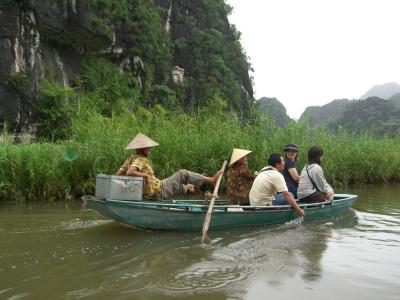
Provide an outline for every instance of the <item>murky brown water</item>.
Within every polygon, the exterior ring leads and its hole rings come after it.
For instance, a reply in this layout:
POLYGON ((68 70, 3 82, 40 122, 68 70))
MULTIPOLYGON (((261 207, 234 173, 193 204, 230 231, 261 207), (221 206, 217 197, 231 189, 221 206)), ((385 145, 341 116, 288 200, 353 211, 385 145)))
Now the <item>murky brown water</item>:
POLYGON ((371 186, 353 187, 343 192, 359 194, 360 199, 351 210, 338 217, 320 222, 225 230, 210 232, 211 242, 208 246, 200 244, 201 233, 147 232, 126 228, 114 222, 106 220, 94 212, 73 207, 58 206, 21 208, 0 207, 0 299, 170 299, 174 298, 193 299, 317 299, 400 299, 400 185, 390 186, 371 186))

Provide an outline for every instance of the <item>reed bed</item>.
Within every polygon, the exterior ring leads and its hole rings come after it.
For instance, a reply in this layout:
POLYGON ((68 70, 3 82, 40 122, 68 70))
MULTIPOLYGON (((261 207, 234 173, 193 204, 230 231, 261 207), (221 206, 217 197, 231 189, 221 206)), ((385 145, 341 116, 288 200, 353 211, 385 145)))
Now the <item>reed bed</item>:
POLYGON ((72 120, 70 140, 64 142, 25 144, 14 145, 4 139, 0 144, 0 201, 56 201, 94 192, 95 177, 97 173, 113 174, 131 152, 124 151, 124 147, 138 132, 142 132, 158 142, 160 146, 153 149, 150 157, 158 178, 164 178, 183 168, 210 175, 220 168, 224 159, 229 160, 231 152, 234 147, 249 149, 253 151, 249 158, 249 167, 254 170, 258 170, 265 166, 268 154, 275 152, 281 153, 286 143, 296 143, 300 148, 298 166, 300 171, 307 159, 307 151, 310 146, 319 145, 324 149, 323 167, 328 180, 336 186, 349 183, 372 183, 400 181, 400 153, 398 148, 400 137, 377 139, 368 135, 354 136, 344 131, 334 134, 322 128, 310 128, 304 124, 291 124, 284 128, 278 128, 267 118, 261 118, 244 123, 233 113, 191 116, 180 113, 165 113, 144 111, 135 114, 125 112, 107 118, 95 112, 79 114, 72 120))

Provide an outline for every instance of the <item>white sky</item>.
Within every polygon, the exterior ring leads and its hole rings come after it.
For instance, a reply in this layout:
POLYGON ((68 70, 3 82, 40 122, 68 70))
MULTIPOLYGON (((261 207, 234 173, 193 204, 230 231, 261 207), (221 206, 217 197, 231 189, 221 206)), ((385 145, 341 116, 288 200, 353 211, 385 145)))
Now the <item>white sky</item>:
POLYGON ((289 115, 297 120, 307 106, 323 105, 333 100, 342 98, 357 99, 375 85, 390 82, 400 83, 400 0, 226 0, 234 9, 229 19, 241 33, 242 46, 249 57, 254 70, 255 98, 268 97, 276 97, 286 108, 289 115))

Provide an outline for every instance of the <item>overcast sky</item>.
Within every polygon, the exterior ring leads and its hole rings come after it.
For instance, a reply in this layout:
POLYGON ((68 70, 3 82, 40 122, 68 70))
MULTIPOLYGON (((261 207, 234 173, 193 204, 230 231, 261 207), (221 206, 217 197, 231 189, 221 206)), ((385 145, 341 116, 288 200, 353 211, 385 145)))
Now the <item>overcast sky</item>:
POLYGON ((400 0, 229 0, 225 1, 233 7, 233 12, 229 19, 242 34, 241 39, 242 45, 254 69, 255 95, 256 99, 263 97, 276 97, 286 108, 289 115, 297 120, 307 106, 323 105, 333 100, 342 98, 357 99, 374 85, 390 82, 400 83, 400 0))

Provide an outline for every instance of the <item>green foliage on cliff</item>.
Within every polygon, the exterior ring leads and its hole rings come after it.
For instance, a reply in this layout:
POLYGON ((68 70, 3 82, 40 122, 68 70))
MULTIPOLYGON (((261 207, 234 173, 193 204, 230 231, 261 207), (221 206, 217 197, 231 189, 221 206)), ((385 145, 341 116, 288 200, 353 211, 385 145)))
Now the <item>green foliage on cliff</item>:
POLYGON ((28 79, 26 73, 20 72, 10 75, 3 83, 8 89, 16 91, 20 96, 24 98, 28 95, 28 89, 27 91, 28 83, 28 79))
POLYGON ((227 58, 230 54, 228 49, 226 49, 220 31, 213 29, 201 31, 195 31, 191 37, 186 39, 186 44, 190 45, 192 50, 189 64, 191 72, 190 75, 197 79, 195 84, 192 85, 196 98, 190 104, 192 109, 205 106, 207 102, 215 93, 219 93, 224 98, 229 100, 230 107, 239 110, 244 109, 241 106, 241 90, 239 82, 234 72, 231 67, 227 65, 227 58))
POLYGON ((87 56, 82 62, 82 68, 81 75, 76 77, 74 81, 76 89, 79 91, 81 96, 79 100, 80 109, 91 109, 95 107, 97 111, 106 116, 110 116, 113 111, 117 111, 124 107, 129 111, 133 111, 140 103, 139 89, 137 79, 129 72, 121 72, 119 67, 104 59, 87 56))
POLYGON ((41 97, 36 108, 37 114, 37 135, 51 141, 69 138, 70 120, 72 114, 73 108, 70 104, 70 100, 74 95, 74 89, 67 87, 63 87, 58 83, 50 78, 45 78, 42 82, 40 89, 41 93, 41 97))
POLYGON ((140 76, 143 84, 141 91, 142 95, 142 104, 149 107, 159 104, 169 108, 182 108, 187 112, 196 112, 204 107, 209 105, 209 101, 217 94, 227 103, 227 109, 242 111, 248 110, 252 101, 252 83, 248 74, 250 66, 239 41, 240 37, 234 26, 230 26, 227 17, 232 8, 222 0, 180 1, 174 1, 171 6, 169 1, 123 0, 119 1, 103 0, 91 0, 92 11, 91 20, 93 25, 96 30, 108 36, 115 35, 117 46, 122 47, 125 56, 140 58, 144 63, 144 70, 135 71, 136 75, 140 76), (184 69, 185 75, 183 82, 174 83, 171 74, 173 66, 178 66, 184 69))
POLYGON ((90 2, 93 10, 90 16, 91 22, 92 20, 92 25, 96 31, 111 36, 115 33, 116 29, 121 25, 121 23, 127 20, 129 12, 127 2, 125 1, 101 0, 91 0, 90 2))
POLYGON ((165 83, 168 79, 171 67, 171 51, 170 38, 164 28, 163 22, 159 14, 159 10, 148 1, 139 0, 137 1, 132 1, 132 8, 127 22, 124 26, 124 41, 130 53, 141 58, 145 63, 146 74, 149 75, 150 68, 154 77, 147 76, 146 80, 153 82, 154 79, 157 83, 165 83))

